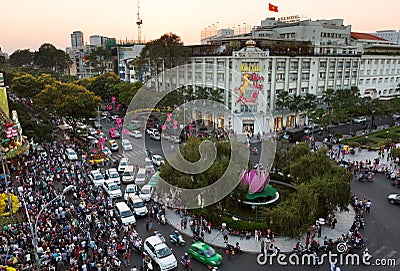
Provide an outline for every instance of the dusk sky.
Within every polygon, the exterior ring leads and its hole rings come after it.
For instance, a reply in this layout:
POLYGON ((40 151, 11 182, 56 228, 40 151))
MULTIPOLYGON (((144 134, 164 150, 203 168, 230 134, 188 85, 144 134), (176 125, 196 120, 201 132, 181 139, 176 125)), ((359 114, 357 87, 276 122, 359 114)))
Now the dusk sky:
MULTIPOLYGON (((218 22, 218 27, 247 26, 248 30, 252 26, 259 25, 261 20, 271 16, 280 17, 295 15, 301 15, 304 19, 311 18, 312 20, 342 18, 345 25, 352 25, 352 31, 359 32, 373 32, 377 30, 393 29, 398 31, 400 21, 398 15, 400 4, 400 0, 384 0, 380 1, 372 0, 276 0, 272 1, 252 0, 241 1, 230 0, 140 0, 140 16, 143 20, 142 29, 142 39, 149 40, 159 38, 162 34, 170 32, 179 35, 185 44, 200 44, 201 30, 218 22), (278 7, 278 13, 268 11, 268 2, 278 7)), ((34 52, 44 43, 50 43, 62 50, 70 46, 70 34, 78 29, 84 33, 85 43, 89 43, 89 36, 94 35, 114 37, 118 40, 137 40, 137 0, 119 0, 115 1, 99 0, 2 0, 0 6, 1 13, 0 44, 3 52, 10 54, 19 49, 29 49, 34 52)))

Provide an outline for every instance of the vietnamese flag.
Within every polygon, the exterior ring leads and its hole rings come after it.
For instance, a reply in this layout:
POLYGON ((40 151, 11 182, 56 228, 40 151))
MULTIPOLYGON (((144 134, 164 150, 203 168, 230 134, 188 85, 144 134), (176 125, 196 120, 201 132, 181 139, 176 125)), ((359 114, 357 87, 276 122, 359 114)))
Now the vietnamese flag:
POLYGON ((278 12, 278 6, 273 5, 269 3, 269 11, 278 12))

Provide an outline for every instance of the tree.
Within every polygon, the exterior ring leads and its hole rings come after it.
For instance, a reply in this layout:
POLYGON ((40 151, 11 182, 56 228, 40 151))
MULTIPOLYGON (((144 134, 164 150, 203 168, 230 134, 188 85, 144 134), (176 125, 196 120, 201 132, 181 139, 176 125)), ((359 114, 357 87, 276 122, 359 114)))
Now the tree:
POLYGON ((290 99, 290 96, 288 92, 286 91, 281 91, 277 94, 276 99, 276 106, 282 110, 282 121, 281 119, 282 125, 282 129, 286 129, 286 125, 284 125, 284 112, 285 108, 288 108, 290 99))
POLYGON ((315 94, 307 93, 306 94, 303 98, 303 105, 302 109, 306 111, 306 112, 307 120, 311 112, 315 111, 317 107, 317 97, 315 94))
POLYGON ((11 67, 15 67, 30 66, 33 64, 34 57, 34 53, 29 50, 30 49, 26 49, 24 50, 17 50, 10 55, 10 58, 9 62, 11 67))
POLYGON ((37 78, 30 74, 24 73, 18 73, 20 74, 15 74, 13 78, 10 83, 10 90, 13 92, 17 93, 19 96, 27 98, 31 98, 41 91, 41 85, 38 81, 37 78))
POLYGON ((51 44, 46 43, 41 45, 38 51, 34 53, 34 65, 40 68, 48 69, 49 71, 53 71, 57 72, 61 77, 67 69, 69 64, 70 60, 66 53, 64 51, 57 49, 51 44))
POLYGON ((100 74, 101 74, 105 72, 107 68, 107 64, 111 59, 111 51, 106 49, 102 47, 98 47, 92 51, 87 57, 87 61, 88 61, 90 66, 93 67, 94 71, 99 73, 100 74))
POLYGON ((85 117, 89 117, 95 115, 97 107, 101 104, 101 99, 92 92, 76 84, 70 83, 62 83, 56 82, 47 86, 38 94, 34 98, 34 103, 39 107, 57 116, 69 116, 74 118, 85 117))
POLYGON ((295 112, 295 127, 297 127, 297 122, 298 112, 303 109, 304 105, 304 101, 302 96, 297 94, 296 94, 292 96, 291 95, 289 101, 288 106, 290 110, 295 112))
POLYGON ((121 82, 116 85, 117 92, 119 93, 118 97, 118 101, 122 104, 128 106, 135 95, 138 91, 143 85, 140 81, 138 81, 134 83, 133 84, 128 82, 121 82))
POLYGON ((114 73, 110 72, 109 73, 105 73, 100 75, 93 78, 90 84, 87 88, 91 91, 96 95, 101 97, 104 100, 110 101, 113 96, 117 97, 118 93, 116 89, 116 85, 120 83, 120 79, 118 75, 114 73))
MULTIPOLYGON (((158 39, 148 42, 141 52, 139 59, 136 63, 138 64, 138 70, 141 70, 141 65, 149 65, 152 76, 156 76, 157 80, 158 80, 158 74, 166 69, 170 69, 179 65, 184 64, 189 55, 189 51, 188 48, 185 48, 183 43, 180 38, 180 37, 173 33, 165 34, 158 39)), ((157 82, 157 90, 158 88, 158 81, 157 82)))
POLYGON ((331 107, 333 101, 335 97, 335 90, 331 88, 327 88, 329 89, 324 90, 323 95, 322 97, 323 101, 327 106, 328 111, 331 111, 332 108, 331 107))
POLYGON ((224 99, 224 98, 221 91, 219 90, 221 89, 216 88, 212 88, 211 90, 210 88, 209 94, 209 98, 213 101, 220 103, 223 103, 224 99))

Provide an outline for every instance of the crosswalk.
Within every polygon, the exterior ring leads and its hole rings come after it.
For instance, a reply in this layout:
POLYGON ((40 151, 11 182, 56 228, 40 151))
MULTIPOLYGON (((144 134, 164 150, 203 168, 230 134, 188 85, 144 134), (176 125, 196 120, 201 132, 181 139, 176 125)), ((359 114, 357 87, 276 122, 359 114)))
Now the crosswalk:
POLYGON ((369 251, 372 255, 375 260, 380 259, 381 263, 386 262, 384 263, 389 264, 392 266, 399 266, 400 264, 400 252, 397 251, 390 248, 389 248, 381 243, 380 244, 374 243, 368 244, 367 246, 369 251), (384 259, 384 261, 381 260, 384 259))
POLYGON ((124 157, 131 159, 139 159, 144 160, 145 157, 147 157, 147 152, 144 150, 134 150, 132 151, 127 151, 115 153, 112 154, 113 157, 117 159, 120 159, 124 157))

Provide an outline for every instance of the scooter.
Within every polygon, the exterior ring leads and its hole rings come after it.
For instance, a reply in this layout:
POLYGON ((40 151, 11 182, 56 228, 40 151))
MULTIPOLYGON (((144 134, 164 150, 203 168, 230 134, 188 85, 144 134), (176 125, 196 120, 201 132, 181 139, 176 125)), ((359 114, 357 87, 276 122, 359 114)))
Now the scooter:
POLYGON ((184 240, 182 235, 180 234, 177 235, 177 239, 174 235, 175 234, 171 234, 170 237, 170 239, 171 243, 184 246, 185 244, 185 240, 184 240))
POLYGON ((166 225, 167 222, 164 214, 159 215, 158 213, 157 218, 160 224, 166 225))
POLYGON ((184 256, 182 256, 181 259, 181 263, 185 269, 186 270, 192 270, 191 263, 191 261, 189 257, 186 261, 184 258, 184 256))

